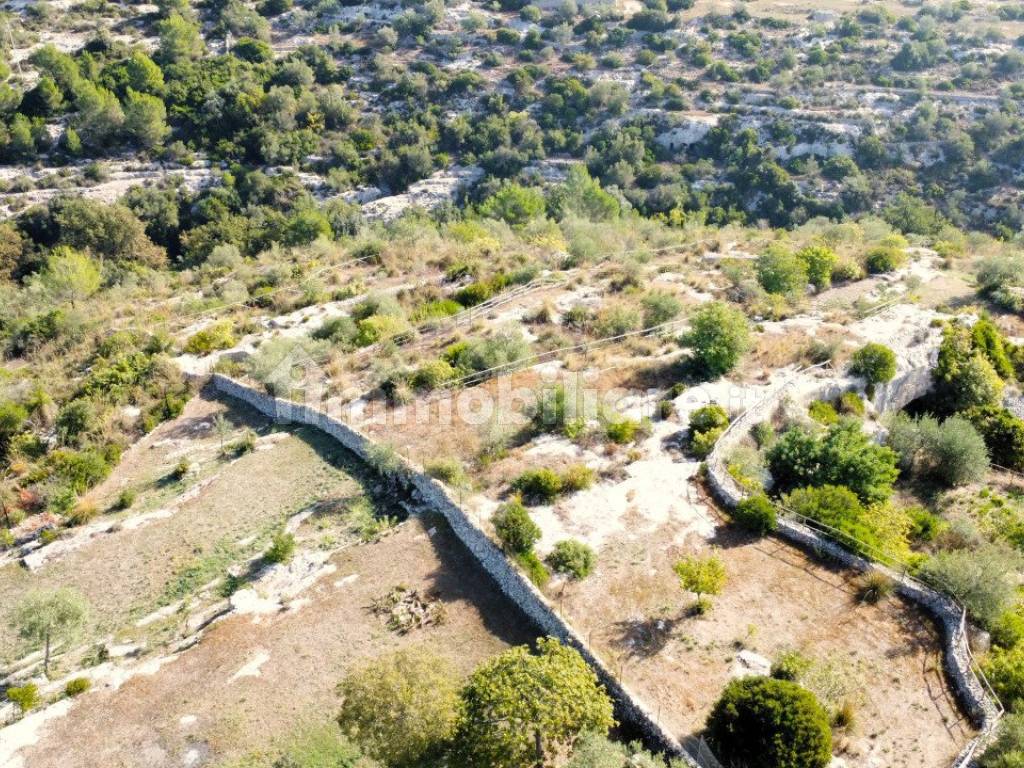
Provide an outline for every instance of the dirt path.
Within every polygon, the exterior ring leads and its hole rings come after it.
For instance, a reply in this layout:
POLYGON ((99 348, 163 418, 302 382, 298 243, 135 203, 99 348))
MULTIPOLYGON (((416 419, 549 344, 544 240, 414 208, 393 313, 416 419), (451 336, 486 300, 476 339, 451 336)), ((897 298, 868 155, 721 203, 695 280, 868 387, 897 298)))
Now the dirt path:
POLYGON ((17 768, 174 768, 212 765, 266 749, 302 722, 326 722, 333 716, 338 704, 333 690, 345 671, 361 660, 403 646, 422 644, 451 658, 462 672, 468 672, 481 660, 534 636, 443 525, 413 519, 379 543, 350 548, 331 558, 337 569, 305 593, 310 601, 297 610, 262 616, 235 616, 214 625, 197 645, 149 676, 137 676, 117 690, 93 690, 76 700, 68 715, 44 725, 38 744, 22 750, 17 768), (447 607, 447 621, 441 626, 415 631, 401 638, 385 628, 383 619, 366 610, 371 601, 399 584, 426 591, 435 590, 447 607))

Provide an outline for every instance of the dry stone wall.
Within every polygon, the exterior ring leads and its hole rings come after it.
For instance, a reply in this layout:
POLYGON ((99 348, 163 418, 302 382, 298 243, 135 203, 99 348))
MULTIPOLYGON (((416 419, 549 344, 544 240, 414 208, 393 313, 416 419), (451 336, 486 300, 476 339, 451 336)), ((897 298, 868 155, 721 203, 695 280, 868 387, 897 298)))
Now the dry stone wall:
MULTIPOLYGON (((973 670, 962 607, 953 600, 907 575, 874 563, 851 552, 823 533, 786 517, 780 517, 776 534, 814 554, 826 557, 858 571, 881 570, 893 579, 901 595, 926 609, 936 619, 942 632, 946 672, 965 710, 983 733, 967 745, 953 764, 953 768, 967 768, 1003 713, 973 670)), ((797 376, 779 387, 735 420, 717 442, 706 463, 708 480, 714 494, 725 506, 732 508, 748 495, 736 482, 728 471, 726 457, 756 423, 771 419, 797 376)), ((931 367, 908 370, 875 392, 873 403, 878 412, 898 410, 929 391, 931 384, 931 367)), ((825 382, 807 398, 830 399, 861 384, 858 380, 846 377, 835 377, 825 382)))
MULTIPOLYGON (((578 650, 592 667, 616 703, 616 717, 637 729, 651 745, 681 758, 693 768, 700 768, 700 764, 686 752, 676 738, 662 727, 639 699, 627 689, 570 625, 562 619, 543 595, 508 559, 489 537, 451 497, 442 484, 406 462, 405 480, 409 490, 421 505, 442 514, 455 534, 503 592, 542 633, 556 638, 578 650)), ((219 374, 213 374, 211 382, 219 392, 242 401, 277 422, 302 424, 318 428, 363 460, 369 459, 368 449, 374 444, 357 430, 314 408, 277 398, 219 374)))

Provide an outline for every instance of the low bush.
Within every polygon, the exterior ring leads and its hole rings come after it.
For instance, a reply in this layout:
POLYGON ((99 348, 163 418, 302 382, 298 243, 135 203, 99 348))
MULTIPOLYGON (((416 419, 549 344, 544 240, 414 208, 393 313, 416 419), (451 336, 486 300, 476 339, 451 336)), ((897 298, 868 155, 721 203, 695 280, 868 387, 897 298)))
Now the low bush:
POLYGON ((294 535, 285 531, 280 531, 272 537, 271 545, 263 556, 267 563, 280 564, 288 562, 294 554, 296 546, 296 541, 294 535))
POLYGON ((443 482, 452 487, 458 488, 463 487, 468 484, 468 477, 461 462, 454 458, 441 458, 426 465, 425 470, 428 475, 443 482))
POLYGON ((749 531, 762 535, 772 531, 777 527, 777 519, 775 507, 764 493, 758 493, 741 500, 731 513, 732 520, 749 531))
POLYGON ((592 486, 595 479, 595 472, 590 468, 583 464, 574 464, 567 468, 561 475, 563 493, 571 493, 587 489, 592 486))
POLYGON ((74 697, 86 692, 91 688, 91 679, 84 677, 74 678, 68 681, 65 686, 64 692, 67 697, 74 697))
POLYGON ((87 500, 80 500, 70 511, 65 517, 67 524, 71 526, 78 526, 87 524, 96 518, 99 514, 99 510, 97 506, 93 501, 87 500))
POLYGON ((862 601, 871 604, 876 604, 886 599, 893 593, 895 586, 893 580, 881 571, 873 570, 860 578, 857 587, 858 598, 862 601))
POLYGON ((971 407, 962 414, 975 428, 981 434, 993 462, 999 465, 1019 471, 1024 471, 1024 421, 1000 406, 987 405, 971 407))
POLYGON ((1010 711, 1021 712, 1024 704, 1024 646, 1019 645, 1010 649, 996 648, 982 661, 982 669, 1000 700, 1010 711))
POLYGON ((506 551, 515 554, 523 554, 531 552, 533 547, 541 536, 541 530, 531 518, 525 507, 519 501, 511 501, 499 507, 492 519, 496 534, 506 551))
POLYGON ((29 683, 18 687, 9 687, 6 692, 7 698, 18 706, 24 714, 35 708, 40 703, 41 699, 38 687, 35 683, 29 683))
POLYGON ((546 586, 550 578, 550 574, 545 566, 535 553, 532 550, 524 553, 516 553, 514 557, 516 561, 535 585, 540 588, 546 586))
POLYGON ((894 271, 900 268, 906 262, 906 254, 902 249, 892 246, 879 246, 869 251, 865 258, 865 267, 870 274, 880 274, 894 271))
POLYGON ((792 650, 782 652, 772 664, 770 674, 775 679, 796 682, 809 670, 812 664, 811 660, 799 651, 792 650))
POLYGON ((839 415, 834 407, 831 403, 821 400, 815 400, 808 406, 808 415, 817 422, 827 426, 836 423, 839 419, 839 415))
POLYGON ((724 408, 714 403, 695 409, 689 416, 689 425, 691 430, 695 432, 701 432, 716 428, 723 428, 728 425, 729 421, 728 415, 724 408))
POLYGON ((622 445, 634 442, 637 438, 641 431, 642 426, 640 422, 627 418, 608 421, 605 425, 605 431, 606 437, 614 443, 622 445))
POLYGON ((716 442, 724 431, 724 428, 714 428, 706 431, 694 433, 691 437, 689 447, 690 452, 695 458, 702 459, 707 457, 713 449, 716 442))
POLYGON ((979 768, 1019 768, 1024 765, 1024 714, 1009 714, 1000 721, 995 739, 990 743, 978 761, 979 768))
POLYGON ((230 321, 222 321, 199 331, 188 339, 184 347, 184 353, 189 354, 203 356, 210 354, 214 351, 228 349, 237 344, 230 321))
POLYGON ((856 417, 863 417, 865 413, 865 404, 860 395, 852 391, 848 391, 841 394, 837 402, 837 408, 840 413, 856 417))
POLYGON ((1018 607, 1004 611, 995 621, 990 629, 992 643, 996 646, 1007 649, 1016 647, 1024 638, 1024 616, 1020 612, 1018 607))
POLYGON ((547 558, 548 563, 555 572, 564 574, 574 579, 583 579, 592 572, 596 562, 596 557, 594 551, 584 543, 574 540, 564 540, 556 543, 552 551, 547 558))
POLYGON ((512 481, 512 488, 521 494, 525 502, 529 504, 550 504, 563 492, 563 482, 561 477, 552 470, 544 468, 525 471, 512 481))

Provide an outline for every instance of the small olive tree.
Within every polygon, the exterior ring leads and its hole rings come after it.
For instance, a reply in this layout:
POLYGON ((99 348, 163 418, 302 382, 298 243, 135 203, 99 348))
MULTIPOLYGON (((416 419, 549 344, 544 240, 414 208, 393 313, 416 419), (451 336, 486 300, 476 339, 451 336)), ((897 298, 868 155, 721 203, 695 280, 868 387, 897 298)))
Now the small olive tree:
POLYGON ((49 674, 49 666, 53 644, 59 641, 69 639, 82 628, 87 619, 88 609, 85 600, 78 593, 66 588, 53 591, 36 591, 28 593, 15 610, 13 617, 13 624, 19 635, 37 648, 41 645, 44 651, 44 674, 49 674))
POLYGON ((674 570, 679 579, 683 589, 692 593, 696 596, 695 611, 699 613, 706 612, 710 607, 709 602, 703 599, 703 595, 716 595, 720 593, 726 582, 726 573, 724 563, 714 554, 687 557, 675 563, 674 570))

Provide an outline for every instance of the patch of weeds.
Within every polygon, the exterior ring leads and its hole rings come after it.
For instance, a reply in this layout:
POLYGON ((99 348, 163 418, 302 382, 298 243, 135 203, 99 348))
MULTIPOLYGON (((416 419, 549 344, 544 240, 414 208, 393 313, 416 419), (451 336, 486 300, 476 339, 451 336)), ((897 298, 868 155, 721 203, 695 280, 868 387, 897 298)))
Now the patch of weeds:
POLYGON ((236 546, 225 541, 215 543, 212 549, 195 557, 188 565, 178 571, 166 587, 158 605, 164 606, 188 596, 226 571, 241 555, 236 546))
POLYGON ((372 502, 365 497, 360 497, 348 505, 345 523, 359 538, 363 542, 369 542, 377 539, 386 532, 396 526, 399 518, 385 515, 378 516, 372 502))

